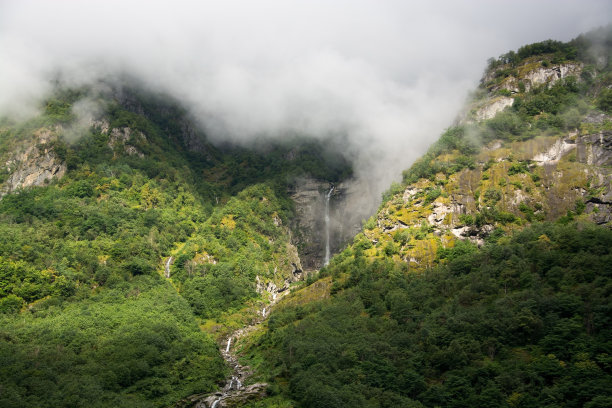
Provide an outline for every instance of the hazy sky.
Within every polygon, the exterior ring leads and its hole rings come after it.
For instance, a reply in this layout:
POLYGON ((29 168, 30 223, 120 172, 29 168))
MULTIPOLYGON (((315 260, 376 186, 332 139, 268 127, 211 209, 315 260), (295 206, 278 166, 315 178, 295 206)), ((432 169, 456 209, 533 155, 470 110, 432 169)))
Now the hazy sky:
POLYGON ((471 88, 476 85, 488 58, 529 43, 548 39, 569 40, 584 31, 610 22, 612 3, 608 0, 421 1, 312 1, 174 1, 0 0, 0 112, 23 112, 49 88, 46 80, 51 72, 61 71, 77 84, 127 71, 153 88, 168 92, 182 100, 214 139, 249 140, 260 133, 281 136, 288 131, 307 132, 322 138, 340 132, 349 134, 347 149, 354 150, 363 176, 376 181, 376 194, 424 151, 453 120, 471 88))

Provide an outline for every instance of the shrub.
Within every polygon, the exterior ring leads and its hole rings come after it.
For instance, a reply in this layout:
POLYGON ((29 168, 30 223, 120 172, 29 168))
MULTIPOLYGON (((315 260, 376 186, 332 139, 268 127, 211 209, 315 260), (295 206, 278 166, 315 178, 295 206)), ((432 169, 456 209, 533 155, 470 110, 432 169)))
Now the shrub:
POLYGON ((532 221, 533 217, 534 217, 534 213, 533 209, 523 202, 521 202, 518 207, 519 211, 523 213, 528 221, 532 221))
POLYGON ((484 198, 486 203, 495 203, 501 200, 502 196, 501 191, 493 188, 490 188, 486 190, 484 194, 484 198))
POLYGON ((526 123, 520 116, 513 112, 509 111, 504 111, 499 113, 493 118, 486 122, 486 126, 494 132, 494 138, 496 137, 504 139, 510 139, 514 136, 520 135, 524 131, 526 130, 526 123))
POLYGON ((584 211, 586 207, 586 205, 584 201, 580 199, 578 199, 575 204, 575 211, 577 215, 581 215, 584 211))
POLYGON ((411 237, 410 233, 408 229, 401 229, 397 231, 396 231, 394 235, 394 240, 398 242, 402 245, 405 245, 410 241, 411 237))
POLYGON ((369 230, 376 228, 376 218, 373 216, 366 221, 364 225, 364 229, 369 230))
POLYGON ((439 188, 431 188, 426 191, 425 197, 425 201, 424 199, 425 204, 428 204, 434 201, 442 194, 442 190, 439 188))
POLYGON ((460 222, 464 225, 471 226, 469 225, 474 225, 475 221, 474 216, 470 214, 461 214, 459 217, 460 222))
POLYGON ((0 300, 0 313, 15 313, 19 312, 21 308, 25 305, 25 301, 20 297, 13 294, 9 294, 9 295, 1 299, 0 300))
POLYGON ((508 175, 512 175, 524 173, 528 173, 529 169, 528 171, 527 163, 523 161, 517 163, 513 163, 508 170, 508 175))
POLYGON ((395 195, 403 191, 403 185, 399 183, 395 182, 393 182, 388 190, 383 193, 382 197, 382 201, 383 203, 388 201, 395 195))
POLYGON ((602 110, 606 112, 612 112, 612 89, 605 89, 605 90, 601 92, 597 100, 597 106, 602 110))

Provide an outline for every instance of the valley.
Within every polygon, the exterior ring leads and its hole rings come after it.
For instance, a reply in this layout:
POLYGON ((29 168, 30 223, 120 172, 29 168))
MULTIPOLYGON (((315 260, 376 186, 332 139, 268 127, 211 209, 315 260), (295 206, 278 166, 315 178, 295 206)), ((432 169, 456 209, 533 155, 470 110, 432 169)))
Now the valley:
POLYGON ((606 407, 612 402, 612 336, 610 320, 612 287, 612 31, 607 26, 565 42, 550 40, 527 45, 490 60, 480 83, 451 127, 378 198, 373 199, 354 158, 338 140, 290 132, 284 138, 260 136, 254 144, 213 140, 177 99, 128 81, 104 86, 69 86, 58 82, 35 116, 22 120, 6 116, 0 125, 0 407, 174 407, 181 408, 282 407, 606 407), (97 109, 79 109, 93 101, 97 109))

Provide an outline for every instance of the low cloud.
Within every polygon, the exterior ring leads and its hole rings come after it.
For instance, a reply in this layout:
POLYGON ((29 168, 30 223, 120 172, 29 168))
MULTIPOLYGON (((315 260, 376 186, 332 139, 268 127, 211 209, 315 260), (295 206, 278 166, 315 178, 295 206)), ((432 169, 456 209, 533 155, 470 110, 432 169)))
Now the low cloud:
POLYGON ((587 30, 610 22, 612 4, 608 1, 437 1, 419 3, 402 1, 202 1, 52 1, 8 0, 0 4, 0 113, 28 115, 50 88, 49 79, 59 73, 73 85, 87 84, 126 73, 157 91, 165 92, 182 101, 213 141, 229 140, 245 144, 263 135, 278 137, 297 132, 323 138, 347 134, 346 153, 354 160, 361 185, 366 185, 374 205, 381 192, 430 145, 453 120, 470 90, 476 85, 487 59, 528 43, 552 38, 566 41, 587 30))

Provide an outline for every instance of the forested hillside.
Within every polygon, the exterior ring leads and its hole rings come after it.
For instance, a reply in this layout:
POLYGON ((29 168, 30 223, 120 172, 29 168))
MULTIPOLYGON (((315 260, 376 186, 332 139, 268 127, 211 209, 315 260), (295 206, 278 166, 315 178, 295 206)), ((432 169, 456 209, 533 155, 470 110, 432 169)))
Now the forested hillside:
POLYGON ((479 250, 475 245, 464 243, 442 253, 439 266, 417 274, 409 272, 406 264, 395 263, 389 259, 369 262, 359 247, 348 249, 336 258, 322 274, 331 276, 330 299, 279 307, 269 319, 268 332, 251 347, 251 353, 263 355, 260 370, 273 375, 278 388, 273 390, 291 398, 300 406, 447 407, 545 407, 606 407, 612 402, 610 309, 612 231, 586 224, 544 224, 531 226, 513 236, 493 240, 479 250))
POLYGON ((215 148, 191 125, 185 113, 174 103, 130 88, 110 95, 95 95, 102 112, 84 121, 77 113, 80 102, 95 97, 88 89, 67 90, 60 87, 42 108, 42 114, 24 123, 5 119, 0 126, 0 152, 4 161, 0 207, 0 406, 167 406, 190 394, 214 391, 227 372, 214 338, 249 316, 242 310, 255 302, 266 303, 269 299, 255 283, 275 283, 280 288, 297 279, 298 253, 289 241, 288 221, 294 212, 287 191, 294 178, 308 176, 334 182, 350 174, 350 166, 315 142, 296 138, 284 144, 268 144, 265 152, 230 146, 215 148), (223 324, 207 324, 207 318, 223 324))
POLYGON ((612 335, 610 331, 612 254, 611 209, 612 124, 610 106, 612 32, 608 26, 564 43, 551 40, 529 45, 491 60, 482 81, 456 124, 449 128, 424 156, 405 172, 403 182, 390 187, 377 214, 365 223, 363 231, 309 285, 282 302, 271 315, 267 328, 244 342, 245 359, 257 365, 261 376, 272 382, 269 398, 257 406, 356 407, 606 407, 612 405, 612 335))
MULTIPOLYGON (((353 173, 347 154, 335 143, 301 133, 257 140, 257 145, 213 144, 178 100, 148 91, 126 78, 97 87, 71 87, 58 81, 36 115, 26 120, 0 118, 0 407, 168 407, 244 405, 254 407, 607 407, 612 405, 612 116, 612 31, 608 26, 564 43, 551 40, 525 46, 490 60, 482 80, 455 123, 382 197, 382 204, 351 242, 322 269, 308 274, 299 257, 308 250, 309 268, 326 263, 330 248, 330 199, 351 199, 342 185, 353 173), (253 392, 244 398, 239 392, 251 386, 253 392)), ((353 227, 341 224, 335 234, 340 237, 353 227)))

